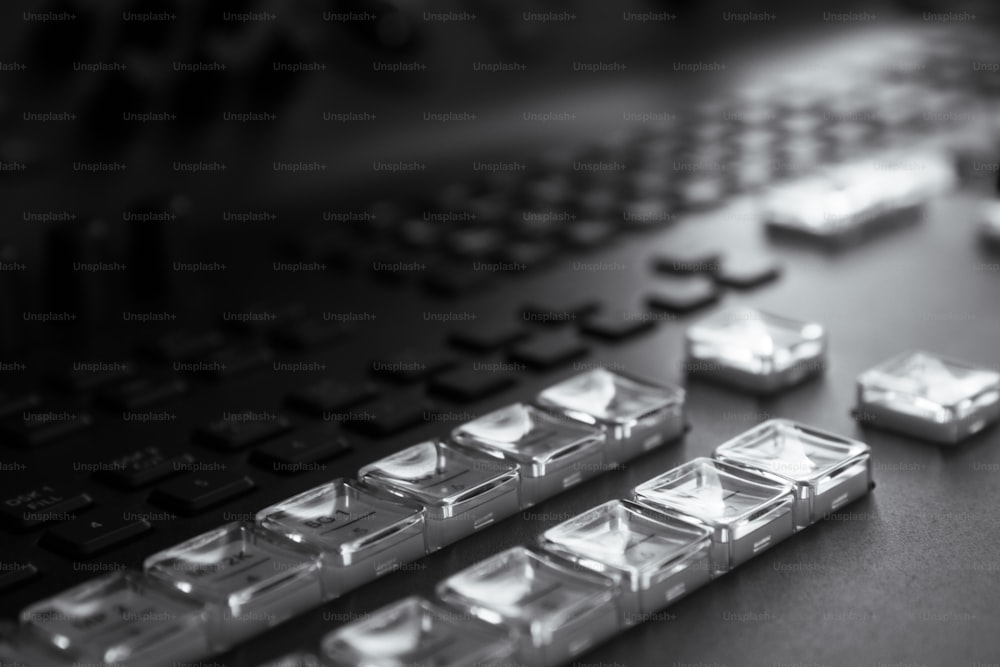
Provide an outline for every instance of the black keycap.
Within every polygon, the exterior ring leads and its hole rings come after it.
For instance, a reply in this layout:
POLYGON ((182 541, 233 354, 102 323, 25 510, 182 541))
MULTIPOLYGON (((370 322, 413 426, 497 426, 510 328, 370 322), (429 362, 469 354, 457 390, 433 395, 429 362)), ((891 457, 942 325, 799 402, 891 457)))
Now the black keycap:
POLYGON ((192 473, 158 487, 151 496, 151 502, 170 510, 186 515, 195 514, 251 491, 256 486, 250 478, 225 471, 209 471, 192 473))
POLYGON ((488 285, 493 277, 493 272, 485 270, 476 270, 472 262, 457 262, 439 261, 428 266, 422 278, 422 286, 431 293, 450 297, 468 294, 479 290, 488 285))
POLYGON ((293 473, 312 470, 311 464, 330 459, 350 451, 351 447, 347 439, 342 433, 338 424, 328 423, 301 430, 274 440, 259 447, 252 454, 251 461, 255 464, 278 473, 293 473))
POLYGON ((425 379, 455 364, 457 360, 455 355, 443 349, 426 349, 422 350, 404 350, 387 357, 374 360, 372 364, 373 373, 402 382, 413 382, 425 379))
POLYGON ((332 379, 326 379, 289 393, 286 397, 286 405, 318 417, 324 416, 324 414, 344 409, 356 404, 376 397, 380 391, 372 382, 358 381, 351 382, 332 379))
POLYGON ((380 437, 391 435, 422 422, 433 409, 426 397, 419 391, 404 391, 356 406, 344 415, 344 426, 373 436, 380 437))
POLYGON ((648 302, 654 307, 674 312, 684 313, 692 311, 714 302, 719 297, 719 289, 712 279, 706 276, 697 275, 691 277, 666 280, 658 282, 655 286, 654 291, 648 298, 648 302))
POLYGON ((0 425, 0 437, 18 446, 28 448, 38 446, 83 431, 92 424, 90 414, 66 410, 47 410, 43 408, 34 408, 10 417, 0 425))
POLYGON ((7 525, 19 529, 30 528, 47 522, 65 520, 72 517, 73 512, 90 506, 93 502, 92 498, 80 488, 53 482, 4 494, 4 498, 0 504, 0 517, 7 525))
POLYGON ((11 394, 0 392, 0 419, 5 419, 11 416, 21 413, 25 410, 29 410, 37 406, 39 402, 38 395, 29 393, 19 394, 11 394))
POLYGON ((288 419, 282 416, 269 413, 235 413, 240 419, 221 419, 210 423, 194 432, 196 441, 222 451, 228 451, 240 449, 280 435, 289 431, 292 427, 288 419))
POLYGON ((558 250, 557 245, 541 240, 518 240, 510 242, 498 250, 496 257, 506 270, 513 271, 527 271, 542 265, 547 261, 555 257, 558 250))
POLYGON ((194 457, 187 453, 170 454, 155 446, 147 446, 106 461, 95 474, 98 479, 113 486, 127 490, 147 485, 165 478, 189 468, 195 463, 194 457))
POLYGON ((585 320, 581 327, 584 332, 591 335, 610 340, 622 340, 650 329, 654 326, 655 320, 650 313, 642 312, 604 312, 593 315, 585 320))
POLYGON ((655 268, 661 272, 686 274, 695 273, 713 273, 718 269, 721 256, 721 251, 707 246, 689 245, 667 250, 658 254, 654 261, 655 268))
POLYGON ((133 375, 133 365, 128 362, 107 361, 99 362, 94 361, 76 364, 69 370, 54 377, 53 381, 55 385, 64 390, 76 393, 84 393, 118 382, 126 380, 133 375))
POLYGON ((208 374, 213 380, 220 381, 225 380, 237 375, 257 369, 269 363, 273 356, 272 350, 264 345, 251 343, 243 345, 238 344, 225 347, 211 354, 206 360, 208 374))
POLYGON ((447 237, 446 242, 448 249, 457 256, 466 259, 483 259, 493 255, 501 249, 504 239, 502 234, 498 229, 488 228, 470 227, 457 230, 447 237))
POLYGON ((590 248, 605 245, 614 235, 618 230, 614 224, 604 220, 587 219, 567 223, 564 233, 567 242, 576 248, 590 248))
POLYGON ((588 298, 572 298, 554 299, 546 301, 537 301, 526 304, 522 311, 522 319, 529 322, 556 325, 576 321, 586 314, 596 311, 599 306, 598 301, 588 298))
POLYGON ((202 355, 223 345, 225 338, 221 331, 215 329, 197 330, 184 329, 171 332, 158 337, 144 348, 146 352, 160 360, 169 362, 186 360, 198 355, 202 355))
POLYGON ((145 375, 131 379, 102 391, 99 396, 101 403, 116 410, 128 411, 141 409, 170 399, 182 395, 187 389, 187 383, 172 372, 155 375, 145 375))
POLYGON ((299 303, 290 303, 286 304, 256 304, 237 311, 228 311, 222 315, 223 325, 229 328, 246 333, 257 333, 269 331, 279 326, 284 325, 301 317, 304 311, 303 305, 299 303))
POLYGON ((300 351, 310 350, 346 338, 349 330, 340 322, 309 318, 296 321, 277 328, 273 334, 273 339, 277 344, 300 351))
POLYGON ((775 258, 765 255, 727 255, 722 261, 715 279, 721 284, 737 288, 748 288, 757 286, 775 279, 782 273, 782 265, 775 258))
POLYGON ((126 518, 126 514, 119 506, 109 506, 48 530, 43 538, 43 543, 46 547, 71 558, 87 558, 139 536, 151 529, 151 524, 145 520, 126 518))
POLYGON ((461 402, 471 402, 506 389, 516 383, 516 376, 504 367, 514 364, 499 362, 474 363, 446 372, 433 380, 430 385, 431 391, 461 402))
POLYGON ((511 350, 510 359, 540 369, 546 369, 566 363, 585 354, 589 348, 573 333, 559 333, 540 335, 515 345, 511 350))
POLYGON ((529 332, 518 322, 506 320, 501 322, 478 320, 463 325, 452 334, 451 340, 458 345, 479 351, 491 351, 496 350, 526 337, 529 332))
POLYGON ((39 572, 38 568, 30 562, 18 561, 11 562, 7 561, 4 568, 0 569, 0 591, 5 591, 30 580, 37 576, 39 572))

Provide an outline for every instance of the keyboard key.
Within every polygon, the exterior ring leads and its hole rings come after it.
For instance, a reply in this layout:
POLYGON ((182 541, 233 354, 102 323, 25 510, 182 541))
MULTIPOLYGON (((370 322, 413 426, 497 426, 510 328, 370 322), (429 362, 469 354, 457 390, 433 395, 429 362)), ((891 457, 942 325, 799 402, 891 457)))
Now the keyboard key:
POLYGON ((600 472, 604 464, 606 436, 600 430, 562 416, 555 415, 522 403, 515 403, 494 411, 456 428, 452 431, 451 438, 457 444, 474 449, 521 466, 521 504, 526 508, 559 493, 600 472))
POLYGON ((221 347, 226 341, 221 331, 215 329, 197 330, 184 329, 171 332, 158 337, 143 349, 159 360, 168 362, 183 361, 221 347))
POLYGON ((34 603, 21 613, 22 622, 32 636, 51 650, 62 654, 59 664, 158 665, 190 664, 208 654, 204 625, 199 608, 151 586, 135 572, 117 572, 82 583, 51 598, 34 603))
POLYGON ((737 288, 748 288, 757 286, 775 279, 782 273, 782 265, 775 259, 766 255, 735 255, 727 254, 721 262, 715 277, 720 284, 737 288))
POLYGON ((552 324, 557 325, 577 320, 583 315, 597 310, 599 305, 596 300, 589 298, 581 298, 579 299, 557 299, 549 301, 539 301, 526 304, 522 312, 522 320, 530 322, 544 324, 552 324))
POLYGON ((313 464, 339 456, 351 450, 351 446, 348 440, 340 431, 340 425, 333 423, 329 423, 298 430, 290 434, 271 441, 255 449, 250 460, 257 465, 278 473, 296 473, 315 469, 313 464))
POLYGON ((717 574, 726 572, 793 534, 794 530, 793 504, 794 494, 792 485, 772 477, 766 477, 743 468, 704 457, 699 457, 635 487, 634 499, 640 504, 658 511, 690 516, 713 529, 712 568, 717 574), (746 516, 754 516, 750 529, 746 524, 746 516))
POLYGON ((388 436, 420 423, 426 419, 427 414, 434 409, 421 391, 407 391, 394 394, 372 401, 358 405, 345 415, 344 425, 349 428, 378 437, 388 436))
POLYGON ((589 425, 595 425, 606 434, 605 462, 618 464, 630 460, 651 449, 679 437, 685 430, 684 411, 685 391, 679 387, 657 384, 624 376, 601 368, 597 368, 577 375, 544 389, 535 400, 538 405, 589 425))
POLYGON ((4 563, 4 567, 0 569, 0 591, 6 591, 31 580, 39 575, 39 570, 35 565, 29 562, 17 561, 12 562, 8 560, 4 563))
POLYGON ((286 403, 291 407, 311 414, 317 417, 322 417, 327 413, 342 410, 356 404, 375 397, 379 394, 379 390, 374 384, 364 381, 350 382, 332 379, 326 379, 290 393, 286 397, 286 403))
POLYGON ((564 232, 567 243, 577 248, 588 248, 605 247, 608 242, 618 230, 615 225, 605 220, 588 219, 569 222, 564 232))
POLYGON ((827 342, 824 328, 819 323, 798 321, 746 308, 735 308, 718 312, 692 325, 686 333, 686 370, 689 375, 710 378, 753 393, 764 394, 787 388, 824 371, 827 342))
POLYGON ((348 330, 342 323, 334 321, 325 321, 312 318, 301 320, 287 324, 276 329, 273 334, 273 339, 277 344, 300 351, 310 350, 344 339, 348 336, 348 330))
POLYGON ((73 368, 53 377, 54 384, 64 390, 75 393, 82 393, 89 392, 104 386, 129 379, 133 373, 133 364, 129 362, 108 361, 106 362, 91 362, 75 364, 73 368))
POLYGON ((541 540, 546 551, 562 556, 582 567, 623 580, 621 603, 624 625, 632 625, 705 584, 711 580, 711 530, 697 522, 657 512, 628 501, 612 500, 589 510, 546 531, 541 540))
POLYGON ((574 332, 565 333, 561 332, 552 334, 539 335, 516 345, 511 349, 510 358, 515 361, 522 363, 537 369, 545 370, 568 362, 586 354, 588 350, 587 345, 580 340, 574 332))
POLYGON ((514 240, 509 242, 497 251, 496 256, 497 260, 503 264, 512 265, 511 269, 530 270, 542 265, 556 256, 558 249, 557 245, 541 240, 514 240))
POLYGON ((167 509, 186 515, 195 514, 249 492, 256 486, 250 478, 225 471, 209 471, 192 473, 158 487, 151 496, 151 501, 167 509))
POLYGON ((251 524, 231 523, 223 527, 201 535, 146 558, 144 568, 147 577, 184 592, 187 597, 204 605, 208 623, 213 629, 210 639, 215 649, 224 650, 234 644, 320 604, 324 597, 321 583, 319 556, 283 536, 258 529, 251 524))
POLYGON ((554 665, 568 663, 575 657, 618 632, 620 628, 620 614, 615 583, 611 578, 572 568, 545 554, 521 547, 515 547, 489 557, 447 578, 436 589, 440 599, 464 612, 515 632, 514 636, 520 647, 519 659, 530 665, 554 665))
POLYGON ((697 275, 692 277, 661 280, 656 283, 652 294, 648 296, 648 301, 651 306, 672 312, 686 313, 708 305, 716 301, 720 295, 717 285, 707 276, 697 275))
POLYGON ((81 432, 90 427, 92 421, 90 415, 86 413, 64 410, 47 410, 40 408, 32 408, 9 418, 0 425, 0 432, 3 438, 21 447, 28 448, 42 445, 81 432))
POLYGON ((785 419, 771 419, 718 446, 713 453, 713 458, 732 464, 766 472, 781 478, 795 486, 793 511, 797 530, 802 529, 851 502, 869 493, 872 483, 870 448, 867 444, 839 436, 785 419))
POLYGON ((474 270, 472 262, 451 262, 440 260, 429 266, 424 273, 422 284, 426 290, 432 293, 451 297, 468 294, 484 288, 493 278, 493 272, 482 270, 474 270))
POLYGON ((172 373, 165 374, 140 376, 125 381, 100 393, 100 399, 102 403, 116 410, 129 411, 137 410, 160 403, 184 394, 188 386, 186 382, 172 373))
POLYGON ((501 322, 478 320, 463 325, 451 335, 451 339, 455 344, 475 350, 485 352, 496 350, 525 337, 528 333, 520 323, 507 320, 501 322))
POLYGON ((331 663, 336 666, 359 665, 431 665, 443 667, 457 667, 461 665, 518 665, 515 647, 507 634, 471 617, 463 618, 438 604, 413 596, 404 599, 377 610, 371 615, 330 632, 322 640, 323 652, 331 663))
POLYGON ((454 365, 457 361, 457 357, 452 353, 442 349, 431 350, 404 350, 385 358, 377 359, 372 362, 372 368, 374 373, 402 382, 413 382, 425 379, 441 371, 454 365))
POLYGON ((144 520, 136 520, 124 518, 121 506, 109 506, 94 511, 72 521, 49 529, 43 537, 43 543, 49 548, 71 558, 87 558, 135 538, 151 529, 151 524, 144 520))
POLYGON ((358 472, 358 480, 423 505, 426 510, 425 526, 428 551, 435 551, 517 512, 519 508, 519 472, 516 464, 499 460, 485 453, 471 449, 457 447, 439 440, 430 440, 412 446, 362 467, 358 472))
POLYGON ((677 248, 673 248, 658 254, 654 260, 655 268, 659 271, 669 273, 714 273, 718 268, 721 257, 721 253, 718 249, 707 246, 697 245, 688 245, 677 248))
POLYGON ((275 437, 292 429, 290 421, 282 416, 264 412, 260 413, 248 412, 244 413, 235 413, 227 417, 210 423, 194 432, 196 441, 222 451, 231 451, 241 449, 253 444, 275 437))
POLYGON ((581 330, 588 334, 609 340, 617 341, 626 339, 653 328, 656 320, 649 313, 636 311, 626 312, 615 312, 603 311, 587 318, 581 325, 581 330))
POLYGON ((433 392, 453 399, 460 402, 471 402, 504 390, 514 385, 517 381, 516 376, 508 370, 492 370, 491 365, 512 366, 514 364, 504 364, 497 362, 487 362, 482 364, 484 368, 477 368, 473 363, 443 374, 434 379, 430 384, 430 388, 433 392))
POLYGON ((857 379, 857 406, 855 415, 858 420, 920 438, 945 444, 954 444, 980 431, 1000 418, 1000 373, 985 367, 979 367, 920 351, 911 351, 894 357, 862 373, 857 379))
POLYGON ((10 526, 20 529, 26 529, 52 521, 61 521, 74 518, 73 512, 90 506, 93 502, 92 498, 78 487, 53 482, 34 487, 5 493, 5 497, 0 505, 0 519, 10 526))
POLYGON ((147 446, 132 451, 104 462, 99 471, 95 475, 99 480, 121 489, 129 490, 141 487, 163 479, 188 468, 195 463, 194 457, 187 453, 175 454, 168 453, 156 446, 147 446))
POLYGON ((39 402, 38 395, 29 393, 17 394, 11 394, 0 392, 0 420, 19 414, 26 410, 30 410, 36 407, 39 402))
POLYGON ((424 519, 426 511, 420 506, 370 487, 362 486, 352 480, 337 479, 329 483, 309 490, 258 512, 256 521, 267 529, 320 550, 323 554, 322 562, 324 589, 328 597, 337 597, 425 555, 424 519))
POLYGON ((272 360, 273 354, 269 347, 259 344, 252 343, 234 345, 223 348, 209 356, 206 362, 209 377, 217 381, 227 380, 234 376, 254 370, 266 365, 272 360))

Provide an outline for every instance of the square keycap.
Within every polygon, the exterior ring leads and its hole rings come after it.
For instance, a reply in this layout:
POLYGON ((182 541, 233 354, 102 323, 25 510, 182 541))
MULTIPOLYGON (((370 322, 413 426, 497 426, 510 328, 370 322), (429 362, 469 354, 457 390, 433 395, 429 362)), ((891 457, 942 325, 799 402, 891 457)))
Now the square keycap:
POLYGON ((716 447, 713 455, 716 459, 778 476, 796 486, 795 501, 796 528, 800 530, 870 491, 872 480, 870 448, 867 444, 784 419, 771 419, 716 447))
POLYGON ((920 438, 947 444, 954 444, 980 431, 1000 417, 1000 373, 943 358, 923 351, 905 352, 863 373, 857 379, 857 400, 856 417, 865 423, 894 430, 920 438))
POLYGON ((753 393, 770 393, 793 385, 824 370, 827 339, 824 327, 817 323, 799 321, 745 308, 737 308, 719 312, 691 326, 686 333, 686 369, 688 373, 713 379, 753 393))

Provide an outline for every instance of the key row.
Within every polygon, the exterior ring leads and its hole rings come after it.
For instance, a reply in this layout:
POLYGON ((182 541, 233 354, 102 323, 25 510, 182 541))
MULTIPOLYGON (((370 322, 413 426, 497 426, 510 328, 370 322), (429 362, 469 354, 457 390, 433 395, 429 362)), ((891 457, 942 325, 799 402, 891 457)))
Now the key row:
MULTIPOLYGON (((534 548, 516 547, 488 558, 442 581, 436 588, 437 602, 411 596, 329 633, 319 643, 328 665, 463 664, 461 655, 474 655, 484 664, 519 664, 542 667, 562 664, 616 634, 640 622, 717 577, 846 504, 867 494, 871 486, 870 448, 866 444, 786 420, 770 420, 719 446, 711 458, 698 458, 638 485, 626 500, 611 500, 543 532, 534 548)), ((310 664, 304 654, 285 658, 289 664, 310 664)))

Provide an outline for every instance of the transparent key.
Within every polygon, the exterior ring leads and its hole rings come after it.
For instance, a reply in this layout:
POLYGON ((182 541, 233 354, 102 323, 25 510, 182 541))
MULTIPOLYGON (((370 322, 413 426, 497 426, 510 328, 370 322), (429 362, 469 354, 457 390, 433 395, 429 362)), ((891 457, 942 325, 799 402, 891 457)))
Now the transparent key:
POLYGON ((92 580, 29 606, 20 615, 25 631, 76 664, 87 662, 134 666, 166 666, 200 659, 210 652, 206 637, 206 629, 199 606, 149 585, 136 573, 122 571, 92 580))
POLYGON ((919 351, 910 351, 902 354, 861 374, 857 381, 857 400, 856 417, 864 423, 891 429, 920 438, 947 444, 954 444, 980 431, 1000 417, 1000 373, 919 351))
POLYGON ((471 615, 447 608, 418 597, 409 597, 375 611, 370 617, 346 625, 326 635, 322 641, 322 651, 333 667, 456 667, 476 665, 515 664, 516 647, 507 632, 485 623, 471 615))
POLYGON ((634 624, 709 581, 712 575, 710 558, 711 530, 701 524, 658 512, 629 501, 613 500, 598 506, 546 531, 541 538, 542 547, 579 565, 614 578, 620 585, 622 610, 626 626, 634 624))
POLYGON ((826 332, 819 323, 798 321, 745 308, 735 308, 717 313, 691 326, 686 333, 686 368, 688 373, 711 378, 754 393, 770 393, 796 384, 811 376, 824 371, 826 347, 826 332))
POLYGON ((598 429, 562 415, 553 414, 525 404, 517 403, 492 412, 453 430, 452 441, 520 466, 522 507, 528 507, 556 494, 602 471, 604 467, 605 435, 598 429))
POLYGON ((797 530, 803 528, 850 502, 867 494, 871 488, 872 476, 869 446, 862 442, 843 437, 785 419, 771 419, 717 447, 713 455, 718 460, 775 475, 795 486, 795 521, 797 530))
POLYGON ((422 504, 426 509, 427 548, 432 551, 440 548, 517 512, 519 508, 519 477, 516 465, 468 448, 459 448, 435 439, 417 444, 363 467, 359 472, 359 478, 367 484, 381 488, 387 492, 422 504))
POLYGON ((330 483, 317 487, 260 511, 257 515, 258 524, 317 551, 320 555, 324 590, 327 597, 335 597, 426 555, 424 530, 425 510, 420 506, 351 480, 338 479, 330 483))
POLYGON ((597 426, 606 433, 605 459, 607 463, 620 463, 682 435, 684 428, 684 390, 677 387, 659 385, 631 378, 602 369, 593 369, 556 384, 542 391, 537 398, 537 403, 544 408, 560 412, 589 425, 597 426))
POLYGON ((437 594, 444 601, 485 621, 508 628, 514 632, 520 645, 522 659, 529 665, 556 665, 571 659, 615 634, 620 626, 617 587, 611 578, 575 568, 550 556, 517 546, 488 558, 444 580, 437 588, 437 594))
POLYGON ((743 468, 704 457, 700 457, 642 483, 633 491, 636 502, 660 511, 680 514, 700 521, 713 530, 712 564, 715 571, 722 574, 792 534, 794 530, 793 509, 793 487, 786 482, 760 475, 743 468))
POLYGON ((225 648, 320 603, 323 599, 319 557, 279 534, 267 532, 252 525, 232 523, 148 557, 144 565, 147 576, 175 589, 205 605, 210 637, 217 648, 225 648))

